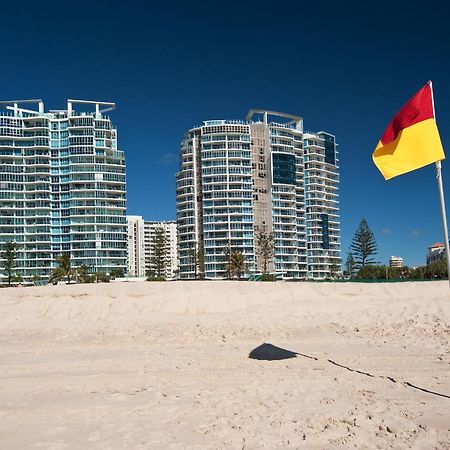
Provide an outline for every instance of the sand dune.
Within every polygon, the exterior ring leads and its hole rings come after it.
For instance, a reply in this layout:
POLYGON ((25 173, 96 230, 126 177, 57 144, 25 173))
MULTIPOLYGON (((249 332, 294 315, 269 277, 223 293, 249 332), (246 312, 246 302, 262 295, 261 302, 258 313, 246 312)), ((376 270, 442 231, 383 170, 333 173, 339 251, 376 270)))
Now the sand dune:
POLYGON ((206 282, 178 282, 170 283, 128 283, 0 289, 0 449, 229 449, 286 448, 325 449, 343 448, 450 449, 450 291, 447 282, 373 284, 206 282), (248 353, 265 342, 298 353, 295 358, 273 361, 249 360, 248 353))

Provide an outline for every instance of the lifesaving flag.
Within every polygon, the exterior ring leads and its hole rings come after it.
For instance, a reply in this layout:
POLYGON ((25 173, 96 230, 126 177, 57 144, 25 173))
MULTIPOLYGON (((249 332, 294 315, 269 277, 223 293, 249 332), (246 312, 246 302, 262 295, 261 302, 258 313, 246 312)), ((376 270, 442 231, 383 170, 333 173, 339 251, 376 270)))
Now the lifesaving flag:
POLYGON ((381 172, 386 180, 444 159, 445 157, 435 119, 433 94, 431 80, 417 92, 400 110, 394 117, 385 130, 372 156, 375 164, 381 172))

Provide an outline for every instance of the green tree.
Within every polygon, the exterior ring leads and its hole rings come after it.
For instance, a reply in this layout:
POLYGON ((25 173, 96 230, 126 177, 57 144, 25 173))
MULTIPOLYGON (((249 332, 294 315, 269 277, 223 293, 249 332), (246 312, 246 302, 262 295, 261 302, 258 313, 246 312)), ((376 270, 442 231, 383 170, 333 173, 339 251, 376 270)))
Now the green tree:
POLYGON ((397 280, 401 279, 410 278, 410 269, 406 267, 391 267, 383 265, 366 265, 368 266, 361 267, 356 275, 357 279, 387 280, 397 280))
POLYGON ((355 261, 355 268, 361 268, 370 265, 374 265, 376 263, 373 257, 377 254, 377 244, 373 233, 370 229, 366 220, 363 218, 360 223, 358 230, 356 231, 350 247, 352 253, 355 261))
POLYGON ((357 273, 356 276, 357 279, 374 280, 385 280, 387 277, 387 270, 386 266, 372 265, 367 265, 360 268, 357 273))
POLYGON ((194 243, 189 250, 189 255, 191 259, 191 264, 194 270, 194 278, 197 279, 197 278, 204 279, 205 277, 205 259, 204 252, 203 248, 196 243, 194 243))
POLYGON ((194 279, 197 279, 198 270, 197 251, 197 247, 196 242, 188 251, 188 253, 190 257, 191 264, 193 268, 194 272, 194 279))
POLYGON ((76 274, 76 269, 72 268, 71 264, 70 253, 64 253, 55 259, 59 265, 59 266, 52 271, 50 278, 51 281, 59 281, 67 277, 67 281, 69 284, 71 280, 76 274))
POLYGON ((447 263, 446 259, 440 259, 429 264, 425 267, 425 271, 424 272, 425 278, 433 279, 436 278, 447 278, 447 274, 448 272, 447 267, 447 263))
POLYGON ((411 271, 410 278, 417 279, 423 279, 425 278, 426 266, 420 266, 413 269, 411 269, 411 271))
POLYGON ((243 273, 244 273, 246 266, 245 259, 245 255, 241 252, 232 252, 229 259, 230 269, 232 276, 236 276, 240 280, 243 273))
POLYGON ((146 273, 146 280, 149 281, 166 281, 165 277, 159 276, 157 276, 155 272, 151 270, 147 270, 146 273))
POLYGON ((339 278, 340 274, 340 265, 333 261, 329 268, 329 275, 331 279, 339 278))
POLYGON ((157 228, 154 235, 151 246, 152 252, 152 256, 151 261, 152 269, 156 277, 165 278, 166 273, 167 249, 168 242, 163 228, 157 228))
POLYGON ((274 240, 273 233, 265 233, 264 231, 260 231, 256 233, 256 253, 262 260, 262 266, 263 264, 262 271, 266 275, 268 266, 272 261, 274 256, 274 240))
POLYGON ((111 271, 110 275, 112 279, 119 278, 123 278, 124 276, 124 270, 121 268, 115 268, 111 271))
POLYGON ((17 243, 12 241, 6 242, 4 251, 2 255, 3 263, 3 268, 7 275, 8 285, 11 285, 12 277, 12 272, 16 265, 16 261, 18 248, 17 243))
POLYGON ((84 283, 92 283, 94 280, 94 276, 90 273, 91 267, 90 267, 86 265, 80 265, 76 270, 76 276, 77 282, 84 283))
POLYGON ((204 269, 205 260, 203 248, 198 248, 196 257, 198 269, 199 278, 202 279, 204 279, 205 275, 205 267, 204 269))
POLYGON ((228 280, 232 279, 232 270, 231 255, 232 253, 230 241, 226 246, 225 253, 225 265, 226 279, 228 280))
POLYGON ((33 283, 37 283, 41 280, 41 276, 38 274, 34 274, 32 278, 33 283))
POLYGON ((95 279, 97 283, 102 282, 108 282, 110 281, 110 277, 107 273, 103 272, 96 272, 94 275, 95 279))
POLYGON ((352 278, 354 274, 356 266, 356 263, 352 252, 349 252, 346 260, 345 265, 346 274, 352 278))
POLYGON ((22 283, 23 281, 23 277, 19 274, 13 274, 11 277, 11 281, 14 283, 22 283))

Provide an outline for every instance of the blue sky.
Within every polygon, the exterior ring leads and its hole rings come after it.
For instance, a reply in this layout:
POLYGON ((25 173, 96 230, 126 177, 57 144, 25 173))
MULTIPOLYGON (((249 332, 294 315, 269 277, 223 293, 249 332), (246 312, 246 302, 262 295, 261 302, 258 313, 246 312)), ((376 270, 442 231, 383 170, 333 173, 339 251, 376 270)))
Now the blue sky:
MULTIPOLYGON (((450 140, 450 37, 448 31, 449 6, 443 1, 415 6, 415 2, 270 2, 260 1, 158 2, 101 0, 63 3, 50 0, 45 2, 9 2, 2 6, 2 68, 0 75, 2 99, 43 98, 48 109, 64 107, 66 98, 93 99, 115 101, 118 109, 111 114, 119 132, 119 145, 127 154, 128 212, 154 220, 175 218, 175 173, 178 167, 178 150, 183 131, 208 119, 244 119, 249 108, 266 108, 304 116, 305 130, 324 130, 335 134, 340 145, 342 246, 344 260, 351 239, 362 217, 366 218, 376 237, 379 248, 378 260, 385 263, 391 255, 403 256, 408 265, 423 265, 428 245, 443 239, 434 166, 428 167, 386 182, 373 164, 371 154, 387 123, 407 99, 431 78, 434 85, 437 120, 444 146, 448 148, 450 140)), ((443 174, 446 194, 450 206, 450 162, 444 162, 443 174)))

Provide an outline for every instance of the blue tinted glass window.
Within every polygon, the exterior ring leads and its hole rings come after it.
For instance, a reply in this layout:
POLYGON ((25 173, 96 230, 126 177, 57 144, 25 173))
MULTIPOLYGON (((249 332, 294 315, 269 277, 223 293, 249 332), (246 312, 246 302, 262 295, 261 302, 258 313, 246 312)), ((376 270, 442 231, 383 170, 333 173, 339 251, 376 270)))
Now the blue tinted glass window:
POLYGON ((322 246, 325 250, 329 248, 329 231, 328 216, 327 214, 323 214, 321 215, 322 221, 322 246))
POLYGON ((325 141, 325 162, 328 163, 335 165, 335 146, 333 142, 325 141))
POLYGON ((325 162, 328 163, 335 165, 336 162, 335 157, 335 141, 333 136, 324 133, 320 133, 319 136, 324 139, 325 153, 325 162))
POLYGON ((273 183, 286 184, 296 185, 296 174, 295 159, 295 155, 291 154, 273 153, 272 156, 273 180, 273 183))

